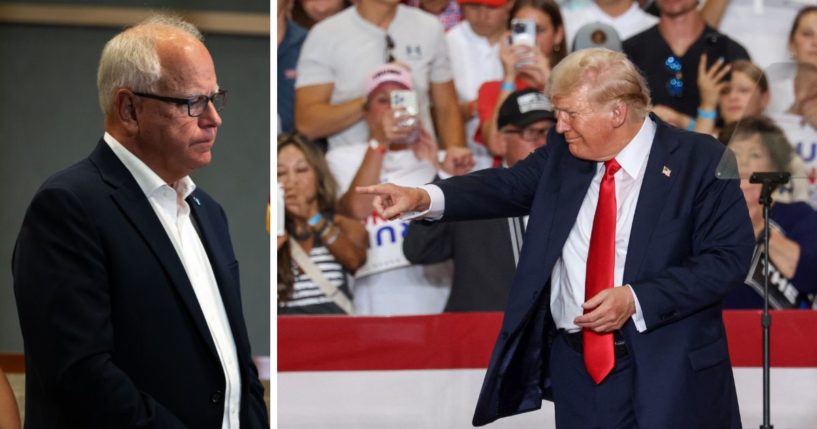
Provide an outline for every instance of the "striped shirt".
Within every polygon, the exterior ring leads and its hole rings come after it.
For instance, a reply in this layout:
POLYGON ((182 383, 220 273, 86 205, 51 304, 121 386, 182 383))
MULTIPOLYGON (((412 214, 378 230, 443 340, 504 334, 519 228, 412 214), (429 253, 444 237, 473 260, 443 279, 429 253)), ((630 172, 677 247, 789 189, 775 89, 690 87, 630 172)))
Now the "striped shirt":
MULTIPOLYGON (((293 262, 293 272, 295 277, 293 290, 290 299, 282 303, 279 309, 279 314, 346 314, 343 310, 334 303, 309 276, 301 271, 294 260, 293 262)), ((352 297, 347 280, 347 272, 322 243, 316 239, 315 244, 309 253, 310 258, 330 284, 339 288, 351 301, 352 297)))

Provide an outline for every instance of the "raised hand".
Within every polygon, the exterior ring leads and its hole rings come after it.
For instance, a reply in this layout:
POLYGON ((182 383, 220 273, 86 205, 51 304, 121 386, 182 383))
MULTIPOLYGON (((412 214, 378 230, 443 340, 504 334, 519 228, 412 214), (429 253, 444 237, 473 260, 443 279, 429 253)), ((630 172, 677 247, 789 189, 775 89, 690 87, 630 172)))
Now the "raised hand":
POLYGON ((531 49, 529 55, 533 58, 532 62, 529 62, 519 67, 519 72, 525 74, 534 82, 537 87, 545 88, 547 85, 551 69, 549 59, 538 49, 531 49))
POLYGON ((698 78, 697 82, 701 99, 700 106, 708 110, 715 110, 717 107, 718 99, 723 88, 727 83, 724 79, 726 75, 731 69, 731 64, 727 64, 723 58, 719 58, 709 69, 706 68, 707 58, 707 54, 702 54, 698 66, 698 78))
POLYGON ((438 158, 439 147, 437 143, 434 139, 424 128, 420 127, 419 131, 419 135, 416 142, 410 146, 418 160, 424 160, 431 164, 436 170, 440 169, 438 158))
POLYGON ((506 32, 503 37, 499 52, 500 60, 502 64, 505 77, 512 81, 515 79, 516 73, 516 63, 518 59, 517 50, 515 46, 510 43, 510 32, 506 32))
POLYGON ((459 147, 454 147, 447 150, 445 158, 442 166, 442 170, 451 175, 457 176, 467 174, 474 167, 475 163, 470 149, 459 147))
POLYGON ((415 126, 407 127, 400 124, 401 120, 405 118, 408 113, 405 108, 393 109, 389 108, 384 113, 381 123, 376 125, 381 129, 373 130, 372 134, 378 137, 382 135, 385 142, 389 144, 402 143, 406 143, 411 137, 413 132, 415 132, 419 126, 419 121, 416 121, 415 126))

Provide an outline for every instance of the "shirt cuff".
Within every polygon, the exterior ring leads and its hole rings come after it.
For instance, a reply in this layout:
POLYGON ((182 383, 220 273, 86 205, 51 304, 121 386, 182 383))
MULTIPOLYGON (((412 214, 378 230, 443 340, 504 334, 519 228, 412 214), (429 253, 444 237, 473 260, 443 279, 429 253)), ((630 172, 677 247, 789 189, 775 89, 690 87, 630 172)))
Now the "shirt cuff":
POLYGON ((437 174, 440 180, 444 180, 454 176, 442 169, 437 171, 437 174))
POLYGON ((435 221, 441 219, 443 215, 445 202, 443 191, 437 186, 432 184, 429 184, 418 187, 428 193, 430 200, 430 204, 427 210, 420 212, 405 212, 401 218, 403 220, 430 220, 435 221))
POLYGON ((625 286, 627 286, 631 292, 634 299, 635 306, 636 310, 635 314, 631 316, 632 319, 638 332, 643 332, 647 329, 640 304, 637 296, 632 288, 629 284, 625 286))

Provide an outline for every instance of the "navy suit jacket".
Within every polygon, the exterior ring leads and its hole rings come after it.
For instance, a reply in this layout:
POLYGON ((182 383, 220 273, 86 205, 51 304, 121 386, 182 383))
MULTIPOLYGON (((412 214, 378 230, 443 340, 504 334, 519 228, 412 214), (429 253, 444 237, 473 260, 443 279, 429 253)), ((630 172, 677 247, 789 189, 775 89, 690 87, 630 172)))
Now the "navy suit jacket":
MULTIPOLYGON (((220 428, 224 406, 225 377, 207 324, 182 264, 168 236, 137 182, 103 140, 88 158, 48 179, 35 195, 23 222, 13 257, 14 286, 25 347, 26 369, 26 428, 220 428)), ((193 217, 215 275, 235 342, 242 382, 240 418, 242 428, 265 428, 269 426, 261 385, 253 362, 241 306, 238 263, 232 249, 225 214, 217 202, 198 189, 188 199, 193 217)))
MULTIPOLYGON (((739 411, 721 312, 723 297, 745 277, 755 243, 746 205, 737 180, 718 180, 714 173, 725 148, 711 137, 676 129, 651 116, 658 123, 633 221, 623 279, 636 292, 648 330, 639 334, 630 319, 621 329, 634 362, 635 413, 640 428, 713 428, 740 427, 739 411)), ((550 132, 548 144, 512 168, 485 170, 438 183, 445 196, 444 220, 519 216, 530 213, 522 252, 500 332, 494 348, 472 422, 480 426, 498 418, 540 408, 542 399, 549 399, 548 357, 554 326, 549 306, 551 272, 561 253, 598 164, 572 157, 562 135, 550 132)))

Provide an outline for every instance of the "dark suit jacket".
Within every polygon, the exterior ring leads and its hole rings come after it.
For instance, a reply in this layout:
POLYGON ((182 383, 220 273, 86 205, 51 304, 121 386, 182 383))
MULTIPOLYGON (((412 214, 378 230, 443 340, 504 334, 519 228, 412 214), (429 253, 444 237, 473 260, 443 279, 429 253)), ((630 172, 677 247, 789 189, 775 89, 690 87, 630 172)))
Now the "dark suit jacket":
MULTIPOLYGON (((48 179, 35 195, 23 222, 13 257, 14 287, 25 346, 26 366, 26 428, 221 428, 226 380, 203 314, 175 249, 138 183, 103 140, 88 158, 48 179)), ((188 199, 196 225, 212 266, 233 334, 242 378, 240 417, 242 428, 264 428, 269 426, 261 386, 253 363, 240 300, 238 263, 232 249, 225 214, 217 202, 198 189, 188 199)))
POLYGON ((506 306, 508 293, 515 271, 514 249, 508 219, 490 219, 483 220, 456 222, 411 222, 403 244, 403 250, 406 257, 412 264, 426 264, 437 263, 452 259, 454 263, 454 273, 451 291, 444 311, 502 311, 506 306))
MULTIPOLYGON (((634 361, 635 412, 640 428, 715 428, 740 427, 739 411, 722 319, 722 298, 734 287, 739 285, 749 266, 754 240, 747 208, 736 180, 717 180, 714 173, 725 148, 711 137, 675 129, 652 116, 658 125, 634 217, 623 278, 624 284, 631 284, 639 300, 648 330, 640 334, 629 320, 621 330, 634 361)), ((548 370, 549 338, 554 326, 549 306, 550 274, 560 255, 598 164, 573 158, 561 134, 550 133, 548 144, 510 169, 483 170, 472 175, 456 177, 440 183, 445 196, 445 220, 518 216, 530 213, 522 253, 504 317, 472 421, 478 426, 502 417, 539 408, 549 389, 548 370)))

